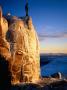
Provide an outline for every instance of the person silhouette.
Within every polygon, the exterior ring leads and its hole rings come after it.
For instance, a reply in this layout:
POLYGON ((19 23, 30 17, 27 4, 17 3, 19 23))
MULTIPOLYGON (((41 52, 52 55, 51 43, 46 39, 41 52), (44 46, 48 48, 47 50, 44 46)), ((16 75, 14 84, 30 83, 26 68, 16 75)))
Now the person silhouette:
POLYGON ((26 12, 26 16, 28 16, 28 9, 29 11, 28 6, 28 0, 26 0, 25 10, 26 12))

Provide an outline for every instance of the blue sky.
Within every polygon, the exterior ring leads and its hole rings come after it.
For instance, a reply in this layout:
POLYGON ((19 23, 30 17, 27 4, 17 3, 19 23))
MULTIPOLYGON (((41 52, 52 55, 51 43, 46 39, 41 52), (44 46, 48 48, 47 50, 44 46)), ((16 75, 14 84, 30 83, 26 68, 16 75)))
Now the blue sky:
MULTIPOLYGON (((40 40, 41 52, 50 53, 67 53, 67 0, 28 0, 29 2, 29 15, 32 17, 34 26, 35 26, 37 32, 40 40)), ((4 14, 7 14, 5 13, 9 12, 13 15, 20 16, 25 16, 25 11, 24 7, 25 3, 26 0, 0 0, 0 5, 2 6, 4 14)))

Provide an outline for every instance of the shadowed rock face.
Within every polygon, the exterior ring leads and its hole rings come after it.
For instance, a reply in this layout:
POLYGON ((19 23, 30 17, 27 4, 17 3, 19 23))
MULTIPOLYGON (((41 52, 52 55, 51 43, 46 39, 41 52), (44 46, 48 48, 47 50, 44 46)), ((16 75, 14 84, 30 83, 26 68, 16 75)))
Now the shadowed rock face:
POLYGON ((12 20, 8 20, 11 22, 6 22, 8 21, 6 19, 2 17, 2 10, 0 10, 0 55, 4 57, 6 59, 3 59, 9 62, 9 70, 11 73, 11 82, 12 84, 16 84, 22 82, 35 82, 39 80, 40 74, 40 57, 39 53, 40 55, 39 48, 39 42, 36 32, 32 23, 32 19, 29 17, 24 17, 23 19, 19 19, 16 17, 15 16, 10 19, 12 20), (8 28, 8 23, 9 23, 9 27, 8 28))
POLYGON ((11 75, 9 69, 9 63, 1 54, 0 56, 0 90, 9 90, 11 83, 11 75))
MULTIPOLYGON (((45 84, 45 80, 42 84, 36 84, 30 83, 26 84, 25 82, 25 84, 17 85, 12 86, 10 90, 67 90, 67 81, 61 80, 63 81, 55 81, 49 84, 50 83, 45 84)), ((50 81, 51 81, 51 80, 50 79, 50 81)))

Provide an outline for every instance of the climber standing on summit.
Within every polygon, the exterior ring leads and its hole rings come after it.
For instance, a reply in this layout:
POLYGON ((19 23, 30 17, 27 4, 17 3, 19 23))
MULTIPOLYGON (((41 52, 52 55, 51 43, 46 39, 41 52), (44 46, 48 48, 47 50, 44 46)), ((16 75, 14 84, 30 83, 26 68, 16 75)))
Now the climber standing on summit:
POLYGON ((28 0, 26 0, 25 10, 26 12, 26 16, 28 16, 28 0))

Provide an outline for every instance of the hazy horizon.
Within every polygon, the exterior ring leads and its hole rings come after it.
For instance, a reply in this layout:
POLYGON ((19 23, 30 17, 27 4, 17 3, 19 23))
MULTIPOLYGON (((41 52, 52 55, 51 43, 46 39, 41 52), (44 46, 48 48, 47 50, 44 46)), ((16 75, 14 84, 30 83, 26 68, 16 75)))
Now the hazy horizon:
POLYGON ((67 55, 67 53, 61 53, 63 52, 58 53, 50 52, 52 53, 46 52, 48 53, 44 52, 39 53, 42 54, 48 54, 48 55, 52 54, 57 55, 55 54, 59 55, 57 54, 63 55, 63 54, 67 55))

